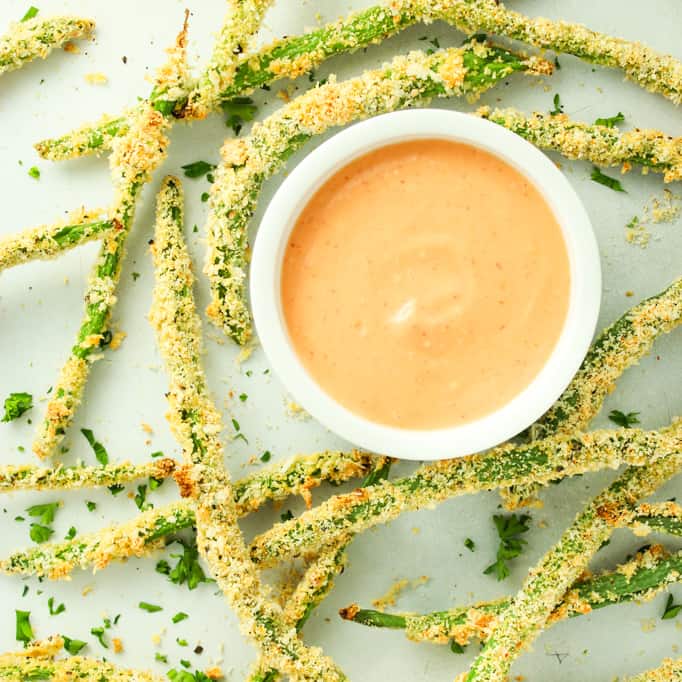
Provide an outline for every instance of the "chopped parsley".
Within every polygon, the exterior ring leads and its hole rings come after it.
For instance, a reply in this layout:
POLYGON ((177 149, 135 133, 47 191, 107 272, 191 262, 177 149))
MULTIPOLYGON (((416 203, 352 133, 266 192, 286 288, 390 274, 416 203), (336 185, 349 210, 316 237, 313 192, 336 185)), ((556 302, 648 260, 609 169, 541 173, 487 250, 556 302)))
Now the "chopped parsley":
POLYGON ((32 178, 36 180, 40 179, 40 175, 41 175, 40 171, 36 166, 32 166, 28 171, 28 175, 32 178))
POLYGON ((90 501, 86 501, 86 506, 89 512, 92 512, 96 510, 97 506, 96 502, 90 501))
POLYGON ((188 641, 185 639, 178 637, 176 639, 176 643, 180 646, 184 646, 182 647, 188 646, 188 641))
POLYGON ((181 167, 186 177, 193 178, 200 178, 216 169, 216 165, 203 161, 197 161, 183 166, 181 167))
POLYGON ((33 517, 39 517, 40 523, 49 524, 54 521, 56 511, 59 506, 59 502, 56 502, 39 505, 34 505, 26 509, 26 512, 33 517))
POLYGON ((140 274, 139 272, 133 272, 131 273, 133 280, 133 281, 137 281, 141 275, 140 274))
POLYGON ((29 534, 31 539, 37 544, 41 544, 49 540, 50 537, 54 534, 54 530, 47 526, 35 523, 31 523, 29 534))
POLYGON ((208 192, 203 192, 201 195, 201 202, 205 203, 206 202, 208 201, 210 196, 208 192))
POLYGON ((163 457, 164 455, 165 454, 161 451, 152 452, 150 456, 153 458, 163 457))
POLYGON ((282 522, 285 522, 290 520, 294 518, 294 516, 291 510, 287 510, 287 511, 279 515, 282 522))
POLYGON ((64 641, 64 649, 71 655, 76 655, 88 644, 82 640, 74 639, 70 638, 65 635, 61 635, 64 641))
POLYGON ((189 614, 182 612, 178 612, 172 617, 172 621, 175 625, 176 624, 180 622, 189 618, 189 614))
POLYGON ((251 98, 245 97, 238 97, 222 103, 222 107, 227 116, 226 119, 226 125, 231 128, 236 136, 239 135, 245 122, 252 121, 257 111, 257 107, 251 98))
POLYGON ((139 510, 144 511, 153 507, 151 503, 146 502, 147 488, 147 484, 142 484, 137 487, 137 493, 134 497, 135 503, 139 510))
POLYGON ((594 166, 590 177, 594 181, 611 189, 618 192, 625 192, 625 190, 618 179, 605 175, 598 167, 594 166))
POLYGON ((155 660, 159 662, 166 663, 168 662, 168 658, 167 655, 161 654, 157 651, 155 654, 155 660))
POLYGON ((15 610, 15 632, 16 640, 23 642, 25 646, 34 639, 34 634, 30 622, 30 611, 15 610))
POLYGON ((104 465, 108 464, 109 460, 108 454, 104 446, 95 439, 92 430, 83 428, 81 432, 92 448, 95 454, 97 461, 104 465))
POLYGON ((169 580, 175 584, 181 585, 186 583, 189 590, 194 590, 200 583, 209 582, 199 562, 199 555, 195 542, 187 542, 178 538, 175 542, 180 544, 182 548, 182 554, 170 554, 170 557, 178 560, 175 566, 171 567, 168 561, 164 560, 157 562, 156 571, 162 574, 167 575, 169 580))
POLYGON ((8 422, 17 419, 33 406, 31 394, 24 392, 15 392, 17 393, 12 393, 4 400, 4 415, 1 421, 4 422, 8 422))
POLYGON ((640 423, 638 416, 639 416, 640 412, 634 412, 624 413, 619 410, 612 410, 608 416, 610 420, 621 427, 628 428, 640 423))
POLYGON ((236 432, 233 437, 234 440, 241 439, 247 444, 250 443, 246 437, 240 430, 240 424, 236 419, 232 418, 231 421, 234 428, 236 432))
POLYGON ((113 484, 110 486, 108 486, 108 489, 114 497, 117 495, 125 489, 124 485, 120 484, 113 484))
POLYGON ((162 610, 162 607, 157 605, 142 601, 138 605, 140 609, 144 610, 150 613, 158 612, 162 610))
POLYGON ((148 482, 150 491, 153 491, 159 488, 164 483, 164 479, 159 479, 152 477, 150 477, 148 482))
POLYGON ((484 574, 495 574, 498 581, 504 580, 510 573, 507 561, 520 555, 526 541, 519 536, 528 531, 529 527, 528 523, 532 518, 527 515, 521 515, 511 514, 510 516, 494 515, 493 520, 500 539, 496 561, 484 570, 484 574))
POLYGON ((667 600, 665 608, 663 613, 661 617, 663 620, 672 619, 676 618, 682 608, 682 604, 675 604, 674 601, 673 596, 669 593, 667 600))
POLYGON ((62 603, 55 607, 55 601, 53 596, 48 599, 48 607, 50 615, 54 616, 63 613, 66 609, 65 605, 62 603))
POLYGON ((246 402, 248 398, 248 395, 244 393, 241 393, 239 396, 239 400, 242 402, 246 402))
POLYGON ((563 105, 561 102, 560 94, 556 93, 553 98, 553 102, 554 108, 549 113, 553 116, 558 115, 563 113, 564 109, 563 105))
POLYGON ((171 682, 211 682, 210 678, 204 673, 200 671, 197 671, 193 674, 185 670, 180 670, 172 669, 167 672, 167 676, 171 682))
POLYGON ((465 546, 469 551, 474 552, 475 550, 475 544, 473 540, 469 538, 467 538, 463 541, 465 546))
POLYGON ((465 653, 465 648, 460 644, 453 639, 453 640, 450 641, 450 648, 451 652, 457 654, 461 654, 465 653))
POLYGON ((624 122, 625 118, 622 112, 618 112, 615 116, 604 118, 597 118, 593 124, 603 126, 610 128, 614 128, 618 123, 624 122))
POLYGON ((30 6, 29 8, 24 15, 21 20, 21 22, 25 22, 37 16, 39 12, 38 8, 34 6, 30 6))
POLYGON ((260 458, 262 462, 266 463, 270 461, 271 457, 271 455, 270 451, 264 451, 260 458))
POLYGON ((103 627, 95 627, 90 629, 90 633, 97 638, 102 647, 108 649, 109 647, 105 639, 105 632, 103 627))
POLYGON ((76 535, 77 532, 75 527, 71 526, 68 530, 65 536, 65 539, 69 540, 73 539, 76 535))

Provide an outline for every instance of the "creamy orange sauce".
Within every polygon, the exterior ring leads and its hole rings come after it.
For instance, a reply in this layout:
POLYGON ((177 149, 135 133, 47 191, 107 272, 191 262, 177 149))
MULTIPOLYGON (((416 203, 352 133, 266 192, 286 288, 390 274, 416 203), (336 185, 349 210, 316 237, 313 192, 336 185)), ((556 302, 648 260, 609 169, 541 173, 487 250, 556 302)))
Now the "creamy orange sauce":
POLYGON ((495 411, 521 392, 542 369, 558 339, 567 313, 570 283, 568 257, 561 230, 550 208, 534 186, 505 161, 472 146, 436 139, 412 141, 383 147, 351 162, 323 185, 304 208, 292 232, 283 261, 281 280, 282 307, 290 338, 305 367, 325 392, 355 413, 379 423, 413 429, 440 428, 465 423, 495 411))

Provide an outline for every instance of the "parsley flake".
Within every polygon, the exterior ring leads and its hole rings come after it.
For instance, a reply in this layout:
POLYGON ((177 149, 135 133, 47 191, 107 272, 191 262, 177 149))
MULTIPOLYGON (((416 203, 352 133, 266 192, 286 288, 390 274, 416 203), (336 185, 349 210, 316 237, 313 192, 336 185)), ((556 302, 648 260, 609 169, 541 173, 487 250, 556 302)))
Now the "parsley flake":
POLYGON ((39 12, 38 8, 34 6, 30 6, 26 13, 24 15, 21 20, 21 22, 25 22, 37 16, 39 12))
POLYGON ((614 128, 618 123, 624 122, 625 118, 622 112, 618 112, 615 116, 604 118, 597 118, 593 124, 603 126, 610 128, 614 128))
POLYGON ((557 92, 553 98, 554 109, 549 112, 552 116, 558 115, 563 113, 564 109, 560 96, 557 92))
POLYGON ((682 609, 682 604, 675 604, 673 597, 670 593, 668 596, 666 605, 663 613, 661 617, 664 620, 677 618, 676 617, 682 609))
POLYGON ((104 465, 108 464, 109 460, 108 454, 104 446, 95 439, 92 430, 83 428, 81 432, 92 448, 95 454, 97 461, 104 465))
POLYGON ((30 622, 30 611, 15 610, 15 632, 16 640, 23 642, 25 646, 34 639, 34 634, 30 622))
POLYGON ((24 392, 15 392, 17 393, 12 393, 4 400, 4 408, 5 412, 1 422, 8 422, 19 418, 20 416, 33 407, 32 398, 31 394, 24 392))
POLYGON ((50 615, 54 616, 63 613, 66 609, 65 605, 62 603, 55 607, 55 601, 53 596, 48 599, 48 607, 50 615))
POLYGON ((158 612, 162 610, 162 607, 157 605, 142 601, 138 605, 140 609, 144 610, 150 613, 158 612))
POLYGON ((251 98, 245 97, 238 97, 222 103, 222 107, 227 116, 226 121, 226 126, 231 127, 236 137, 240 134, 244 123, 252 121, 257 111, 257 107, 251 98))
POLYGON ((605 175, 598 167, 594 166, 590 177, 593 181, 605 186, 615 191, 624 193, 626 191, 618 179, 605 175))
POLYGON ((181 166, 185 176, 194 179, 202 177, 207 174, 216 169, 216 165, 203 161, 198 161, 181 166))
POLYGON ((638 416, 639 416, 640 412, 634 412, 624 413, 619 410, 612 410, 608 416, 611 421, 624 428, 629 428, 640 423, 638 416))
POLYGON ((498 581, 504 580, 510 573, 507 561, 520 555, 526 542, 519 536, 529 530, 528 522, 531 520, 531 516, 511 514, 510 516, 494 515, 493 519, 500 539, 496 561, 482 572, 487 575, 495 573, 498 581))
POLYGON ((70 638, 65 635, 62 635, 62 639, 64 640, 64 649, 71 655, 76 655, 88 644, 82 640, 74 639, 70 638))

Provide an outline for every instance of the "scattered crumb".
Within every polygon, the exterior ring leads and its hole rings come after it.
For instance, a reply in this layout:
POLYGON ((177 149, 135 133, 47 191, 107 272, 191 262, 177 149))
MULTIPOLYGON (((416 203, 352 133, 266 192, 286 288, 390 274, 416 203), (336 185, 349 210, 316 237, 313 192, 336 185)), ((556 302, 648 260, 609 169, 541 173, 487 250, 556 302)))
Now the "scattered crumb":
POLYGON ((413 527, 412 526, 411 531, 414 535, 418 535, 421 531, 422 530, 418 527, 413 527))
POLYGON ((285 408, 286 412, 289 417, 304 421, 309 419, 310 417, 309 413, 300 405, 294 401, 290 398, 285 398, 285 408))
POLYGON ((251 344, 242 348, 237 356, 236 361, 238 365, 244 362, 249 359, 255 349, 255 345, 251 344))
POLYGON ((431 579, 427 576, 421 576, 414 580, 402 579, 398 580, 392 584, 384 595, 372 602, 372 605, 379 611, 385 611, 390 606, 395 606, 397 598, 407 589, 414 589, 426 583, 431 579))
POLYGON ((213 667, 206 669, 205 673, 208 678, 212 680, 218 680, 223 679, 224 676, 220 668, 216 667, 213 667))
POLYGON ((642 218, 634 216, 626 226, 626 242, 645 248, 651 239, 650 227, 657 224, 674 222, 679 216, 682 210, 682 196, 674 193, 666 188, 661 196, 652 196, 644 206, 642 218))
POLYGON ((631 290, 629 290, 625 292, 625 296, 627 297, 631 297, 634 296, 634 292, 631 290))
POLYGON ((109 348, 112 350, 117 350, 121 345, 124 339, 125 339, 128 333, 120 331, 114 334, 111 341, 109 348))
POLYGON ((161 635, 157 633, 158 634, 153 634, 151 638, 153 644, 157 646, 159 646, 161 642, 161 635))
POLYGON ((81 593, 83 597, 85 597, 90 593, 92 592, 94 588, 92 585, 88 585, 83 588, 81 593))
POLYGON ((148 423, 142 422, 141 425, 142 430, 146 433, 151 435, 152 433, 153 435, 153 430, 151 426, 148 423))
POLYGON ((119 653, 123 652, 123 645, 121 639, 116 637, 112 638, 113 649, 115 653, 119 653))
POLYGON ((91 73, 85 74, 84 78, 87 83, 91 85, 103 85, 107 83, 108 79, 106 75, 97 71, 96 73, 91 73))
POLYGON ((63 49, 65 52, 73 54, 80 54, 80 48, 74 43, 70 41, 69 41, 64 44, 63 49))
POLYGON ((652 618, 652 619, 641 620, 641 630, 646 633, 649 633, 654 631, 656 627, 656 620, 652 618))

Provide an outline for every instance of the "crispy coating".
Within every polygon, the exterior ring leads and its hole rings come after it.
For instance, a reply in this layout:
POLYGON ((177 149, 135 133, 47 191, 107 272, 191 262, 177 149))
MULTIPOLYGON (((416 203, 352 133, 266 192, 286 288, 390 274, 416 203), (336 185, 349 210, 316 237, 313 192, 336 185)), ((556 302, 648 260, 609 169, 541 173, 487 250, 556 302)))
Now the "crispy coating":
POLYGON ((682 427, 678 422, 673 430, 647 432, 633 429, 603 430, 552 437, 521 445, 506 444, 481 454, 433 463, 420 467, 412 475, 333 497, 295 519, 278 524, 255 539, 251 546, 251 558, 264 568, 331 543, 339 532, 361 532, 376 525, 390 521, 404 512, 433 507, 439 503, 456 496, 531 482, 546 482, 563 477, 620 466, 625 463, 642 467, 657 461, 670 461, 682 448, 682 427))
POLYGON ((153 249, 156 278, 150 320, 155 330, 160 351, 170 377, 168 397, 170 408, 168 416, 172 431, 182 447, 186 463, 192 467, 193 493, 192 503, 195 509, 198 546, 219 586, 238 615, 243 632, 258 644, 265 663, 297 679, 312 682, 340 681, 346 679, 337 666, 318 649, 305 647, 297 636, 295 628, 285 622, 281 609, 266 598, 257 570, 250 560, 237 520, 238 516, 229 477, 223 465, 223 450, 219 435, 222 428, 220 415, 209 396, 201 360, 202 347, 201 326, 194 302, 192 265, 182 235, 182 188, 177 178, 166 178, 158 198, 156 228, 153 249))
POLYGON ((62 46, 69 41, 90 36, 95 26, 94 22, 90 20, 71 16, 59 16, 44 18, 39 16, 32 19, 11 24, 8 32, 0 38, 0 75, 6 72, 20 68, 27 63, 38 58, 46 59, 54 48, 62 46))
MULTIPOLYGON (((589 561, 610 535, 614 527, 614 518, 634 507, 638 500, 650 494, 679 472, 682 467, 682 446, 673 453, 648 465, 628 468, 618 479, 599 495, 583 510, 554 547, 550 549, 530 572, 522 587, 492 630, 488 641, 470 669, 461 679, 468 681, 503 682, 507 677, 511 664, 524 648, 530 644, 546 624, 550 616, 571 586, 587 568, 589 561)), ((678 422, 669 428, 678 438, 682 436, 682 423, 678 422)))

